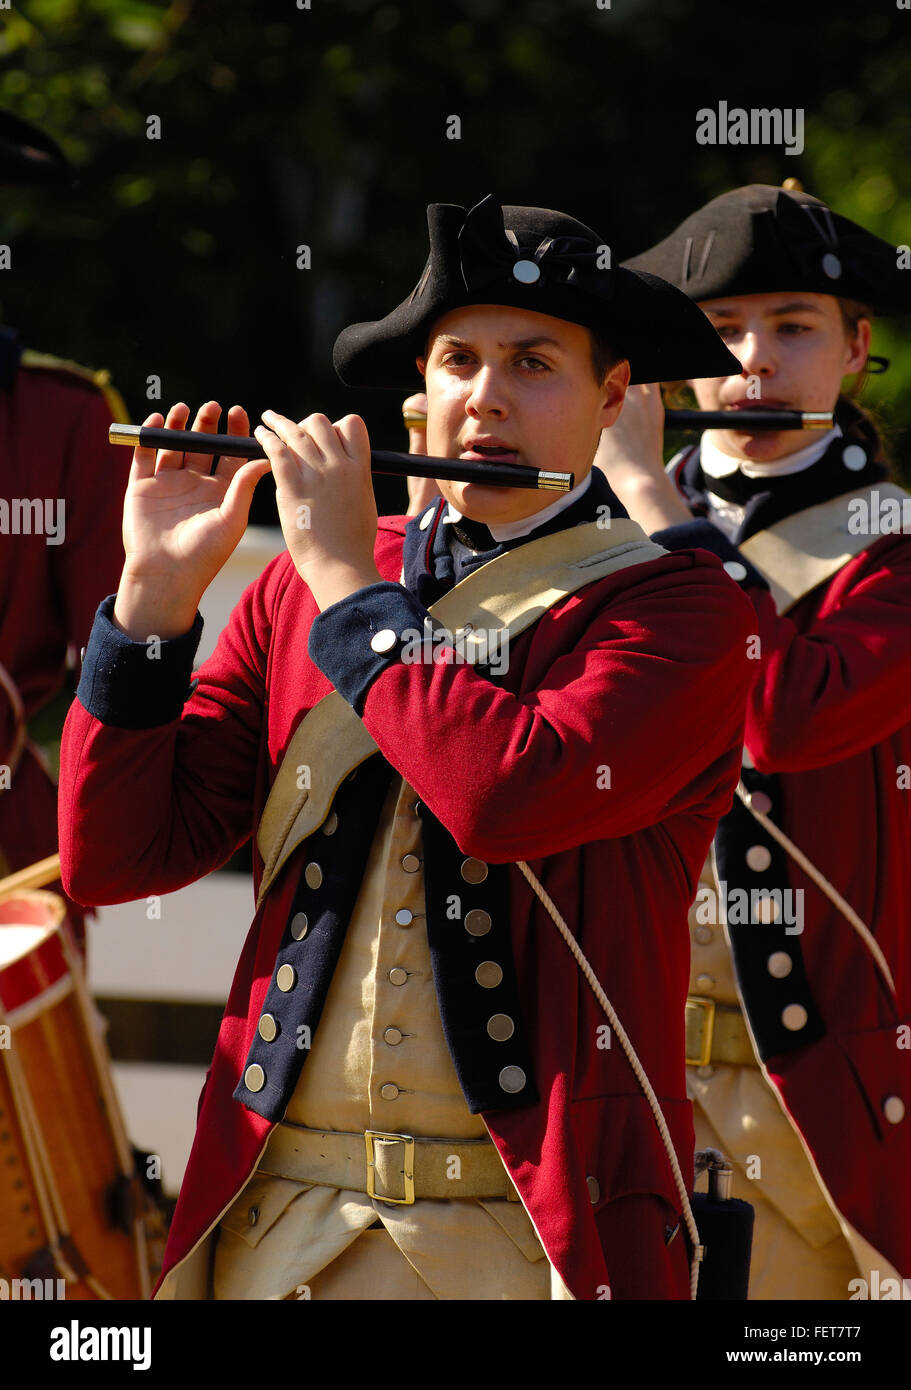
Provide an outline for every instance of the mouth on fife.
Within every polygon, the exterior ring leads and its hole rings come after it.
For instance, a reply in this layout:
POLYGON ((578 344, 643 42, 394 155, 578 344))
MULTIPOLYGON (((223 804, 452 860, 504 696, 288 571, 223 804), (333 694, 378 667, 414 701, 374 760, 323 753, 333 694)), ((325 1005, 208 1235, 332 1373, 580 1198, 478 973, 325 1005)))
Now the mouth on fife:
POLYGON ((519 462, 519 450, 499 441, 472 442, 466 445, 459 457, 466 459, 486 460, 513 463, 519 462))

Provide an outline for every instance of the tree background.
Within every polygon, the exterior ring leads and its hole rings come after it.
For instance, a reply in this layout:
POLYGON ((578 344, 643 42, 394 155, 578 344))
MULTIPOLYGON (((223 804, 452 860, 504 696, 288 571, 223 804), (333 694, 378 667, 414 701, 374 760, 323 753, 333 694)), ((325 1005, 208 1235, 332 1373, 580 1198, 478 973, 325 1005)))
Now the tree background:
MULTIPOLYGON (((12 245, 12 267, 1 279, 2 315, 30 346, 110 370, 135 419, 174 400, 241 402, 256 418, 267 405, 298 418, 311 410, 364 413, 376 446, 406 448, 397 395, 342 388, 331 368, 331 343, 346 322, 383 315, 413 287, 426 253, 425 206, 430 201, 476 202, 482 196, 563 208, 599 229, 618 260, 653 243, 702 201, 737 184, 799 178, 806 188, 897 245, 911 243, 911 13, 897 3, 735 6, 725 0, 570 0, 308 0, 242 4, 235 0, 25 0, 0 13, 0 105, 41 125, 60 142, 79 172, 75 190, 7 191, 0 209, 0 241, 12 245), (806 112, 805 151, 790 157, 779 147, 697 146, 695 112, 724 98, 731 106, 800 107, 806 112), (146 397, 149 376, 162 378, 161 402, 146 397), (300 244, 311 247, 311 269, 296 268, 300 244), (449 116, 460 116, 461 139, 446 138, 449 116), (161 118, 161 139, 146 138, 151 115, 161 118)), ((870 383, 864 400, 878 405, 905 481, 911 431, 911 342, 906 321, 876 324, 873 349, 892 358, 892 370, 870 383)), ((380 510, 404 510, 404 484, 378 480, 380 510)), ((267 479, 258 487, 254 520, 275 520, 267 479)))

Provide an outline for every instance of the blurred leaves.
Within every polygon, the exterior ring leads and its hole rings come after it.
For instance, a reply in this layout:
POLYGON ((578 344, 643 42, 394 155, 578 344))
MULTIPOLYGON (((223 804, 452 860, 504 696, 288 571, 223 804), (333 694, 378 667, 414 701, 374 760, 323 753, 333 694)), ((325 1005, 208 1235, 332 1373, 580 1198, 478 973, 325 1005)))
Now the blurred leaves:
MULTIPOLYGON (((0 238, 13 244, 13 268, 0 284, 4 313, 33 346, 111 369, 136 418, 146 413, 145 378, 160 374, 166 399, 241 401, 256 415, 268 405, 286 412, 365 413, 378 444, 404 448, 396 397, 342 389, 331 370, 331 343, 344 322, 385 314, 414 285, 426 255, 424 207, 430 201, 474 202, 491 190, 503 200, 562 207, 599 229, 620 258, 655 242, 701 201, 736 184, 798 176, 807 188, 896 244, 911 242, 911 37, 906 14, 833 0, 823 25, 808 11, 772 0, 739 21, 727 0, 615 0, 608 11, 591 0, 379 0, 312 0, 308 11, 287 0, 242 5, 235 0, 25 0, 0 16, 0 104, 41 124, 60 141, 79 174, 74 190, 5 190, 0 201, 0 238), (732 105, 802 107, 806 112, 806 151, 796 158, 774 148, 698 147, 694 139, 696 110, 723 97, 732 105), (311 246, 312 270, 295 269, 300 244, 311 246), (463 138, 446 140, 446 120, 458 114, 463 138), (161 140, 146 138, 150 115, 161 121, 161 140)), ((894 370, 871 384, 871 398, 887 401, 889 418, 911 441, 911 335, 877 323, 874 346, 894 358, 894 370)), ((379 501, 390 510, 402 504, 400 485, 390 481, 379 501)))

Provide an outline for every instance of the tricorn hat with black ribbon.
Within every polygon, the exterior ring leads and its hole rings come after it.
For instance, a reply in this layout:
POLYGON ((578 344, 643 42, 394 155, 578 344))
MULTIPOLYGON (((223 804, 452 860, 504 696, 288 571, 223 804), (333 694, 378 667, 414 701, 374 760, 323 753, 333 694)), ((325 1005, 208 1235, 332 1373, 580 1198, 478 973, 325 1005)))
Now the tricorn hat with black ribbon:
POLYGON ((0 110, 0 185, 31 185, 72 184, 74 171, 57 143, 37 127, 6 111, 0 110))
POLYGON ((681 223, 670 235, 647 251, 623 262, 628 269, 660 275, 697 302, 735 295, 799 291, 824 294, 860 301, 880 313, 901 312, 911 308, 911 270, 900 268, 898 249, 846 218, 831 211, 825 203, 801 190, 787 191, 771 185, 752 184, 716 197, 681 223))
POLYGON ((741 368, 700 310, 675 288, 652 274, 612 266, 608 244, 587 226, 558 211, 522 206, 501 207, 489 196, 469 211, 457 205, 433 204, 427 210, 431 252, 418 284, 405 301, 380 320, 354 324, 343 330, 335 342, 334 364, 345 384, 412 390, 416 378, 415 358, 424 354, 429 330, 440 317, 454 309, 475 304, 495 304, 543 313, 600 332, 616 352, 629 360, 632 382, 739 374, 741 368))

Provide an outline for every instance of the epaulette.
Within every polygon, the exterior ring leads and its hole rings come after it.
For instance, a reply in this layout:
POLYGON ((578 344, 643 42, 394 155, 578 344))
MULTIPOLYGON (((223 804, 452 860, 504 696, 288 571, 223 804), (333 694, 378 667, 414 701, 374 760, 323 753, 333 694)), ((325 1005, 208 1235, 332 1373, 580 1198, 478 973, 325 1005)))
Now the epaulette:
POLYGON ((114 422, 130 423, 130 418, 123 398, 111 382, 110 372, 106 369, 96 370, 54 355, 42 353, 26 348, 22 353, 20 364, 22 368, 62 372, 74 376, 79 380, 95 387, 101 391, 111 413, 114 422))

